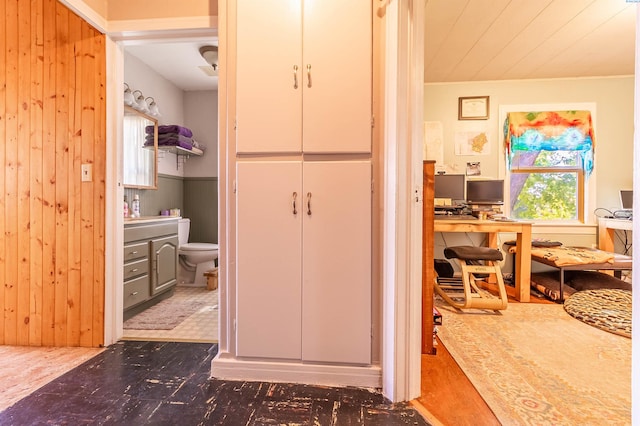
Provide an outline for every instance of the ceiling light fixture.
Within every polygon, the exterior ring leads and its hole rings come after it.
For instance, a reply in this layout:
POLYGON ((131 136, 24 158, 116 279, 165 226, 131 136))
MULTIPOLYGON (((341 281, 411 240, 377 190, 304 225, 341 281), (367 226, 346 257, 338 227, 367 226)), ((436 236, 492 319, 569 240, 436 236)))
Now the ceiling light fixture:
POLYGON ((199 48, 199 51, 201 55, 208 64, 212 66, 215 71, 219 70, 218 69, 218 46, 206 45, 199 48))
POLYGON ((124 83, 125 88, 124 93, 124 103, 128 106, 132 106, 135 101, 133 94, 127 83, 124 83))
POLYGON ((146 101, 144 96, 140 90, 134 90, 133 94, 135 98, 135 102, 132 107, 144 113, 149 113, 149 108, 146 101), (136 93, 140 94, 136 96, 136 93))
POLYGON ((153 116, 157 117, 161 116, 157 105, 153 97, 148 97, 144 100, 146 101, 149 108, 149 114, 153 116), (150 102, 148 101, 151 100, 150 102))

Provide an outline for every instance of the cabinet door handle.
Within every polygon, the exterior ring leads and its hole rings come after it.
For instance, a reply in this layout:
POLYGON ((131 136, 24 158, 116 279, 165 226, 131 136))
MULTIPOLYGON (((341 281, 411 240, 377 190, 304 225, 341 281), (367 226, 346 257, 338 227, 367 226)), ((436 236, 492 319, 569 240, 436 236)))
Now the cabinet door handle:
POLYGON ((137 272, 138 270, 138 268, 135 268, 130 271, 132 272, 137 272))
POLYGON ((297 213, 296 201, 297 197, 297 192, 293 192, 292 197, 292 202, 293 214, 296 215, 297 213))
POLYGON ((307 74, 308 82, 307 86, 310 88, 312 87, 311 72, 311 64, 307 64, 307 74))
POLYGON ((130 252, 130 255, 134 255, 138 253, 137 251, 134 251, 130 252))
POLYGON ((293 79, 294 83, 293 88, 296 89, 298 88, 298 82, 297 75, 298 67, 299 66, 295 65, 293 67, 293 79))
POLYGON ((307 214, 310 215, 312 214, 311 209, 311 200, 312 194, 313 193, 309 192, 307 194, 307 214))
POLYGON ((136 291, 134 292, 133 292, 129 295, 131 296, 135 296, 140 292, 136 291))

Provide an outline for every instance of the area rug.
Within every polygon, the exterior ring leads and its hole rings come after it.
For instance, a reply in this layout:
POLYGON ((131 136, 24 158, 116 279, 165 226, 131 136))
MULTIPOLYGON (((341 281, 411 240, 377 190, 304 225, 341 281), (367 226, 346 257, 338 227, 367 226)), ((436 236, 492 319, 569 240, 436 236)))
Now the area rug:
POLYGON ((192 298, 187 290, 177 286, 174 295, 169 298, 162 301, 129 319, 123 323, 123 329, 146 330, 172 330, 186 319, 208 304, 204 298, 200 299, 192 298))
POLYGON ((632 295, 631 291, 618 289, 601 289, 597 290, 589 290, 577 292, 564 301, 564 309, 573 317, 588 324, 606 331, 631 338, 632 328, 632 295))
POLYGON ((438 300, 437 306, 443 316, 443 325, 439 327, 438 335, 444 345, 487 403, 501 423, 505 425, 600 425, 604 424, 631 425, 631 339, 603 331, 576 320, 566 313, 562 306, 554 304, 536 304, 510 303, 507 309, 498 313, 491 311, 469 310, 462 313, 438 300))

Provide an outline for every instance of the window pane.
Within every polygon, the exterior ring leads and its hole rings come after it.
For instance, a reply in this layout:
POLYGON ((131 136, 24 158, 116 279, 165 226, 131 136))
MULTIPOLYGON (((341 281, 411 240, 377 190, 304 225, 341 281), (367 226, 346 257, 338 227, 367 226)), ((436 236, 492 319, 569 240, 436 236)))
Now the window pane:
POLYGON ((574 151, 549 151, 541 150, 539 151, 516 151, 511 162, 511 169, 514 170, 524 168, 571 167, 581 167, 580 152, 574 151))
POLYGON ((569 172, 565 173, 511 173, 510 189, 511 217, 518 219, 541 220, 574 220, 578 218, 578 177, 577 172, 569 172))

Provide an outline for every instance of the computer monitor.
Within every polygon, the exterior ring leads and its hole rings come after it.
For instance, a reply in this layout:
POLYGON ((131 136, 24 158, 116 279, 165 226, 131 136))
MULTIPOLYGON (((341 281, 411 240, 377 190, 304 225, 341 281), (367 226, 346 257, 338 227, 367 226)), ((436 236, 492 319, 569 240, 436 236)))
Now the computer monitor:
POLYGON ((468 180, 466 187, 467 191, 466 198, 468 204, 486 204, 499 205, 504 203, 504 180, 468 180))
POLYGON ((620 196, 621 208, 625 210, 632 210, 633 202, 633 190, 620 190, 620 196))
POLYGON ((437 174, 434 178, 434 198, 439 199, 450 199, 454 205, 464 202, 465 198, 465 174, 437 174))

